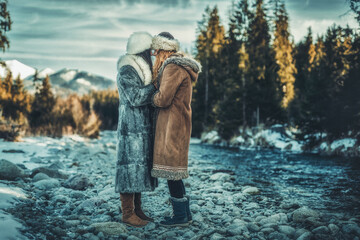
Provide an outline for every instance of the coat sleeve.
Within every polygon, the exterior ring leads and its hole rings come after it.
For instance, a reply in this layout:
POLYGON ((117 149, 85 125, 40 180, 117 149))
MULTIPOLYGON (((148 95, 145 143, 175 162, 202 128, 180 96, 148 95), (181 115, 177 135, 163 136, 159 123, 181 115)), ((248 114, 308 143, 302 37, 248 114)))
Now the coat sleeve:
POLYGON ((140 85, 138 80, 137 82, 137 78, 139 78, 135 72, 130 70, 131 69, 125 69, 120 72, 117 77, 117 83, 119 87, 119 88, 126 98, 132 107, 140 107, 152 103, 151 98, 152 100, 152 96, 156 90, 155 86, 153 84, 145 85, 140 85))
POLYGON ((169 65, 165 67, 161 80, 160 86, 158 91, 153 95, 152 102, 155 107, 164 108, 170 106, 179 86, 180 86, 185 77, 183 73, 181 71, 181 67, 178 66, 174 64, 169 64, 169 65))

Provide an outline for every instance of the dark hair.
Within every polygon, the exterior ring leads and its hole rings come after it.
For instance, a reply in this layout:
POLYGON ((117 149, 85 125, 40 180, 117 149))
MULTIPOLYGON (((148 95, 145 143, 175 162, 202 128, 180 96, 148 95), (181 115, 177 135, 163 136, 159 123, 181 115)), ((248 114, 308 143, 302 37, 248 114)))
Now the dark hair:
POLYGON ((148 49, 144 51, 135 55, 142 57, 149 66, 152 72, 152 66, 153 68, 152 64, 151 57, 151 49, 148 49))

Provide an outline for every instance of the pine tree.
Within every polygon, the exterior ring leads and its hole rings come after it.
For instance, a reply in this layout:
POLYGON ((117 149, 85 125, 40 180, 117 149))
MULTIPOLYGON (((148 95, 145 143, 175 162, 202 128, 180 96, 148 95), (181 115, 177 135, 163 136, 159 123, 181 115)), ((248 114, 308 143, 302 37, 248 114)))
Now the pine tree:
POLYGON ((51 89, 50 80, 49 76, 46 76, 42 82, 42 86, 39 88, 35 94, 35 96, 34 100, 32 104, 32 110, 30 116, 30 125, 32 128, 36 128, 43 125, 49 124, 51 121, 51 112, 55 104, 55 99, 51 89))
POLYGON ((2 108, 2 116, 5 118, 10 118, 11 116, 12 105, 11 96, 11 91, 13 84, 12 73, 8 71, 7 74, 1 83, 0 108, 2 108))
POLYGON ((242 124, 242 119, 241 90, 241 79, 239 73, 239 41, 236 37, 237 23, 234 17, 234 10, 230 15, 229 29, 224 46, 221 51, 220 56, 222 60, 223 76, 223 80, 219 89, 221 91, 222 95, 215 107, 216 112, 216 117, 219 133, 223 138, 228 139, 232 137, 236 133, 236 129, 242 124))
POLYGON ((265 10, 263 6, 263 0, 256 0, 256 11, 254 16, 249 25, 248 38, 246 45, 246 51, 249 57, 249 70, 246 76, 247 80, 247 110, 248 122, 255 124, 258 117, 249 118, 255 115, 256 111, 260 113, 261 122, 270 124, 275 121, 280 121, 284 119, 283 111, 281 108, 281 104, 280 85, 277 83, 274 70, 275 65, 274 58, 274 54, 270 46, 270 41, 269 26, 266 17, 265 10))
POLYGON ((10 114, 12 119, 18 121, 22 124, 25 120, 25 117, 30 113, 31 107, 30 100, 30 96, 24 88, 24 85, 22 80, 19 75, 16 79, 12 87, 11 93, 12 97, 11 99, 12 105, 11 114, 10 114))
POLYGON ((9 11, 7 9, 7 5, 8 1, 6 0, 1 0, 0 3, 0 47, 3 51, 4 52, 6 48, 9 48, 10 44, 9 40, 5 34, 6 32, 11 30, 11 26, 12 22, 11 20, 9 11))
POLYGON ((288 16, 284 4, 282 3, 275 14, 276 19, 275 22, 275 37, 274 41, 273 46, 275 53, 275 57, 277 65, 277 77, 281 84, 281 88, 283 93, 283 96, 281 104, 283 108, 287 108, 289 104, 294 98, 294 86, 296 69, 292 54, 293 54, 293 46, 289 39, 290 35, 288 29, 288 16))
POLYGON ((350 4, 350 7, 352 11, 356 14, 356 19, 359 23, 360 25, 360 0, 349 0, 350 4))
POLYGON ((196 58, 202 63, 202 72, 194 88, 192 105, 193 111, 193 135, 199 135, 207 126, 215 124, 214 107, 222 95, 219 89, 221 87, 222 71, 220 54, 222 46, 224 45, 225 37, 224 28, 220 23, 217 6, 216 6, 211 10, 207 8, 203 17, 203 21, 200 22, 198 26, 198 33, 196 45, 197 49, 196 58))

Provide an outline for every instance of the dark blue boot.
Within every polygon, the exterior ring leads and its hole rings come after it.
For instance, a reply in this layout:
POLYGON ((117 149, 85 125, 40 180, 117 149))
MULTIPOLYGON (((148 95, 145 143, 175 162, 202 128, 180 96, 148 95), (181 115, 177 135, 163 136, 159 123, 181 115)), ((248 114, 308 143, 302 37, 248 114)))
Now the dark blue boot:
MULTIPOLYGON (((186 210, 188 219, 190 224, 191 222, 192 224, 192 217, 189 205, 190 205, 189 200, 190 202, 190 197, 189 195, 185 195, 185 198, 187 198, 186 210)), ((165 217, 165 219, 166 221, 170 219, 172 217, 165 217)))
POLYGON ((165 220, 160 222, 160 225, 165 226, 188 226, 189 222, 186 208, 187 210, 188 199, 184 197, 185 198, 176 198, 170 197, 170 201, 172 205, 173 211, 173 216, 170 218, 165 218, 165 220))
POLYGON ((186 209, 189 222, 190 223, 192 223, 192 217, 189 205, 190 205, 190 204, 189 200, 190 202, 190 197, 189 195, 185 195, 186 199, 187 197, 187 202, 186 209))

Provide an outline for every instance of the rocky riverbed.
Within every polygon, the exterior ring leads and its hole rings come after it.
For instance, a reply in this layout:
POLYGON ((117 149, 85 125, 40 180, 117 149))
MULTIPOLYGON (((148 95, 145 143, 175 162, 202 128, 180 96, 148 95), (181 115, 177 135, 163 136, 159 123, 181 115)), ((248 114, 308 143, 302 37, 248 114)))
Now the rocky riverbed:
MULTIPOLYGON (((193 141, 190 148, 189 159, 190 178, 185 181, 188 193, 191 197, 191 210, 193 214, 193 223, 187 228, 167 228, 158 225, 162 217, 171 214, 166 181, 160 179, 160 186, 153 192, 143 194, 143 208, 156 220, 143 228, 133 228, 122 224, 119 195, 114 192, 114 183, 116 144, 115 132, 102 132, 100 140, 89 140, 75 136, 65 137, 61 139, 41 138, 25 138, 23 142, 17 143, 0 142, 0 218, 0 232, 4 233, 0 239, 185 239, 327 239, 360 239, 360 220, 358 187, 360 183, 358 178, 345 179, 351 186, 342 186, 339 194, 346 190, 352 193, 339 199, 332 195, 325 195, 328 189, 318 192, 319 186, 312 188, 307 175, 315 177, 312 183, 317 182, 318 175, 308 170, 303 161, 300 167, 294 162, 289 162, 291 157, 272 153, 251 151, 244 155, 227 149, 202 147, 198 141, 193 141), (306 184, 292 183, 294 176, 301 175, 308 180, 306 184), (283 174, 291 165, 299 167, 287 173, 283 174), (285 160, 276 162, 272 159, 276 156, 285 160), (247 164, 239 165, 238 162, 246 163, 244 159, 249 159, 247 164), (348 205, 342 205, 341 201, 348 201, 348 205)), ((342 171, 336 172, 337 166, 330 166, 336 169, 331 173, 323 172, 324 176, 335 177, 331 181, 340 186, 335 179, 342 171)), ((356 168, 354 174, 360 173, 356 168)), ((313 168, 320 169, 321 165, 313 168)))

